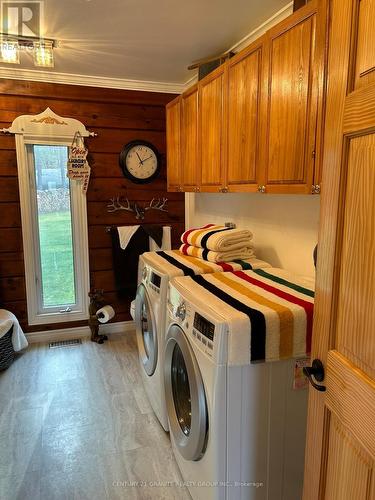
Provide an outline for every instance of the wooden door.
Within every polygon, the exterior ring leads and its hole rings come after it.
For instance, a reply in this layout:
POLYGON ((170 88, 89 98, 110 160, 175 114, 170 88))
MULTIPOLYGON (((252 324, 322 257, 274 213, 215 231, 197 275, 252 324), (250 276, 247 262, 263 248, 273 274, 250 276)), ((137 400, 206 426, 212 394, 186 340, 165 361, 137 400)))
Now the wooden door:
POLYGON ((375 13, 375 0, 331 0, 330 15, 328 82, 326 125, 324 149, 321 217, 319 244, 313 346, 312 357, 321 359, 325 367, 326 378, 323 382, 327 389, 325 393, 310 389, 304 489, 304 500, 375 500, 375 234, 375 32, 373 28, 375 13))
POLYGON ((224 176, 226 149, 226 135, 227 124, 226 119, 227 91, 227 65, 223 64, 209 75, 199 82, 199 155, 200 171, 199 186, 201 191, 212 192, 222 191, 224 187, 224 176))
POLYGON ((167 148, 167 191, 181 191, 182 187, 180 165, 181 167, 181 139, 180 135, 181 131, 181 96, 168 103, 166 107, 166 126, 167 148))
POLYGON ((265 63, 268 67, 268 94, 262 115, 267 124, 263 142, 265 149, 265 165, 263 181, 266 192, 277 193, 310 193, 312 189, 316 151, 316 136, 319 87, 321 83, 319 67, 320 55, 316 53, 316 48, 322 45, 316 45, 317 3, 313 0, 268 32, 267 59, 265 63))
POLYGON ((260 128, 262 124, 260 117, 260 109, 262 82, 263 37, 228 61, 228 122, 227 155, 227 166, 225 174, 225 187, 230 191, 258 191, 259 171, 262 167, 260 155, 260 128))
POLYGON ((181 164, 181 175, 182 191, 197 191, 198 181, 198 85, 194 86, 181 95, 181 155, 182 159, 181 164))

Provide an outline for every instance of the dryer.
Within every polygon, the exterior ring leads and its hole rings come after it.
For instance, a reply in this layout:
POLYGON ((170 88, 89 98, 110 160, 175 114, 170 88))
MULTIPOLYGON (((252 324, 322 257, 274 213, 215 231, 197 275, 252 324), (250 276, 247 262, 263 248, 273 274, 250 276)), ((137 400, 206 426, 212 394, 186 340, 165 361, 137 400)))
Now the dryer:
POLYGON ((300 500, 302 495, 307 398, 307 389, 293 390, 293 383, 295 363, 294 359, 264 363, 250 363, 248 331, 240 326, 244 315, 216 297, 200 293, 192 280, 186 278, 176 278, 171 282, 168 305, 169 326, 166 340, 164 370, 167 410, 172 447, 184 481, 194 500, 300 500), (233 325, 237 322, 239 327, 235 336, 233 325))
POLYGON ((164 382, 164 348, 166 332, 166 317, 168 286, 171 278, 179 276, 207 274, 226 270, 230 268, 236 269, 249 268, 262 268, 271 267, 268 263, 254 258, 242 263, 233 263, 217 264, 203 261, 197 258, 184 256, 177 250, 146 252, 140 256, 139 265, 139 284, 134 308, 136 333, 142 377, 145 389, 152 407, 163 428, 168 431, 168 421, 166 412, 164 382))

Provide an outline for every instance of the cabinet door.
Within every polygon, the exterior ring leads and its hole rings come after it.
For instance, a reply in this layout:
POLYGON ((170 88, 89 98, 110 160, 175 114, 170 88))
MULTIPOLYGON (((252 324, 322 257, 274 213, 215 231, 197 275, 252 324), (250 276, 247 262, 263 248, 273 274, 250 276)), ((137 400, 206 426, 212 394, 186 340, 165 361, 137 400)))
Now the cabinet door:
POLYGON ((198 183, 197 174, 198 176, 198 91, 197 84, 183 94, 181 98, 182 111, 181 132, 181 151, 182 155, 181 170, 182 187, 183 191, 196 191, 198 183))
POLYGON ((226 148, 226 130, 227 126, 226 122, 227 86, 227 66, 225 63, 199 82, 199 147, 200 169, 200 181, 199 186, 201 191, 212 192, 216 192, 221 191, 224 185, 224 175, 226 148))
POLYGON ((266 148, 265 159, 264 184, 267 192, 284 193, 311 193, 314 173, 318 94, 318 78, 315 60, 316 7, 312 1, 308 6, 302 8, 268 33, 267 55, 268 69, 268 100, 264 114, 267 127, 264 143, 266 148))
POLYGON ((167 104, 166 111, 166 124, 167 146, 167 191, 181 191, 181 173, 180 169, 181 163, 181 146, 180 142, 181 124, 181 98, 179 97, 167 104))
POLYGON ((262 80, 261 70, 262 66, 263 39, 261 39, 231 59, 228 64, 228 122, 227 167, 225 179, 225 186, 230 191, 256 191, 258 187, 258 172, 260 168, 259 140, 260 124, 260 107, 262 80))

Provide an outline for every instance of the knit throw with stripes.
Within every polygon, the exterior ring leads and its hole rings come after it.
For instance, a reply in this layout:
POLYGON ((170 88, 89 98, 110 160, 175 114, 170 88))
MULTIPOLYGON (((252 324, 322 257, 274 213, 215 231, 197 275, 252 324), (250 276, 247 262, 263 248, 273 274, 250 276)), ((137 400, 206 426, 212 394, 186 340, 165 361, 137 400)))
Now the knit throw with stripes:
POLYGON ((192 276, 209 273, 213 273, 226 271, 247 270, 271 267, 267 262, 255 258, 251 258, 247 260, 240 260, 229 262, 206 262, 201 259, 185 255, 178 250, 168 250, 170 251, 147 252, 143 254, 148 263, 161 272, 167 274, 171 277, 182 276, 192 276))
POLYGON ((186 288, 202 308, 208 307, 230 321, 231 327, 229 332, 228 349, 228 362, 243 363, 249 362, 274 361, 283 359, 304 357, 310 354, 311 346, 314 300, 314 279, 302 278, 277 268, 266 268, 249 271, 239 271, 209 274, 175 279, 171 285, 186 288))

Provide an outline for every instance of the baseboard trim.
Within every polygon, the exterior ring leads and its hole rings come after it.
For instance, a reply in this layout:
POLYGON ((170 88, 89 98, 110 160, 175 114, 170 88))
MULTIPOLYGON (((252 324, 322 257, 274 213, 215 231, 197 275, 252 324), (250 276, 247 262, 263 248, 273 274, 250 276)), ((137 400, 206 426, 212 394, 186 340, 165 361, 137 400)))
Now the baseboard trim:
POLYGON ((107 334, 118 333, 133 331, 135 330, 135 325, 134 321, 123 321, 121 322, 117 322, 101 325, 100 330, 100 332, 107 334))
MULTIPOLYGON (((84 326, 82 327, 68 328, 45 331, 29 333, 25 333, 29 343, 36 343, 51 342, 59 340, 67 340, 75 338, 86 338, 90 336, 91 332, 88 326, 84 326)), ((121 333, 125 333, 130 331, 134 331, 135 327, 134 321, 125 321, 121 322, 118 322, 106 324, 100 326, 100 333, 106 334, 121 333)))

